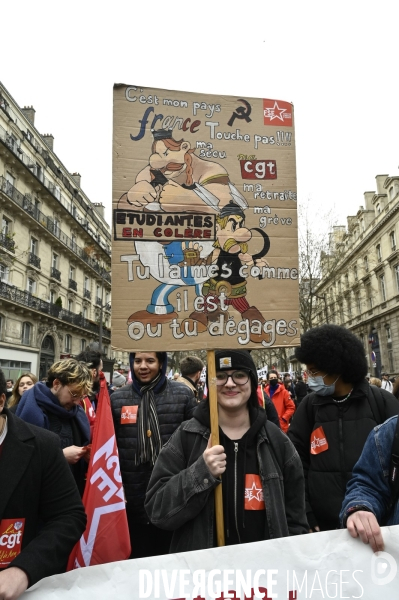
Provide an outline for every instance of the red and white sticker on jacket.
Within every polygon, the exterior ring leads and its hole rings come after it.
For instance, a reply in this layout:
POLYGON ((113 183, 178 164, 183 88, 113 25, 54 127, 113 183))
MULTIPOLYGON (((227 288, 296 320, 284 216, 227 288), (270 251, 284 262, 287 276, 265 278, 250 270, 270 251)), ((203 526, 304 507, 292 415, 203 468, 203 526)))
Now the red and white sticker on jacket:
POLYGON ((137 405, 135 406, 124 406, 122 407, 121 416, 121 424, 135 424, 137 421, 137 417, 138 407, 137 405))
POLYGON ((244 510, 265 510, 265 505, 263 491, 261 480, 259 474, 246 474, 245 479, 245 489, 244 510))
POLYGON ((322 426, 320 426, 312 432, 310 440, 310 453, 316 455, 327 450, 329 446, 322 426))
POLYGON ((19 519, 3 519, 0 523, 0 568, 6 567, 21 553, 23 535, 25 523, 24 517, 19 519))

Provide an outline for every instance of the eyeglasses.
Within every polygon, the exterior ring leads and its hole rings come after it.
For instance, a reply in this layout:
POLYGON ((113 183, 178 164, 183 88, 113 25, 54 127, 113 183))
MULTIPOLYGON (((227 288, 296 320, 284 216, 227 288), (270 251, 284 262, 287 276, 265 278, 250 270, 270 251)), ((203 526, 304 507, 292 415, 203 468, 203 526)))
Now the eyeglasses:
POLYGON ((237 370, 230 374, 223 372, 218 372, 216 375, 216 385, 219 386, 225 385, 230 377, 236 385, 243 385, 248 382, 250 376, 248 372, 241 370, 237 370))
POLYGON ((74 393, 66 386, 71 396, 74 400, 79 400, 79 401, 84 399, 85 397, 85 395, 79 395, 74 393))
POLYGON ((321 372, 320 371, 316 371, 306 370, 303 372, 308 376, 313 377, 317 375, 317 374, 321 372))

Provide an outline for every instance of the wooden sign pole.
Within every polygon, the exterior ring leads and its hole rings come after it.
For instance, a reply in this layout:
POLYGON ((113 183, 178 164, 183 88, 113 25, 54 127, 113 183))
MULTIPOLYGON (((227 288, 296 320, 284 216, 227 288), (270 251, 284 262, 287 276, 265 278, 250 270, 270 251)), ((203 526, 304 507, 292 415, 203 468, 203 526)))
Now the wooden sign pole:
MULTIPOLYGON (((214 350, 207 350, 207 365, 208 389, 210 413, 211 442, 212 446, 219 444, 219 432, 218 417, 217 398, 216 375, 215 352, 214 350)), ((217 545, 220 546, 225 546, 224 529, 223 500, 222 495, 222 484, 219 484, 215 490, 215 507, 216 523, 217 545)))

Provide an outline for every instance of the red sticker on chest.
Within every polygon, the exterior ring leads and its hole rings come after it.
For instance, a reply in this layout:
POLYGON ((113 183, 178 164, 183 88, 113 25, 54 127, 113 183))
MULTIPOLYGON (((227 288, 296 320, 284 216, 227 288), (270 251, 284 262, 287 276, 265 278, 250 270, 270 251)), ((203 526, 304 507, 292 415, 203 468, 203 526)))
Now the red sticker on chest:
POLYGON ((0 523, 0 568, 6 567, 21 553, 23 535, 25 523, 24 517, 19 519, 3 519, 0 523))
POLYGON ((310 440, 310 453, 316 455, 327 450, 329 446, 322 426, 320 426, 312 432, 310 440))
POLYGON ((135 406, 126 406, 122 407, 121 416, 121 424, 133 424, 137 422, 137 417, 138 407, 137 405, 135 406))
POLYGON ((265 510, 265 504, 264 500, 263 489, 260 477, 258 474, 246 474, 245 479, 245 489, 244 510, 265 510))

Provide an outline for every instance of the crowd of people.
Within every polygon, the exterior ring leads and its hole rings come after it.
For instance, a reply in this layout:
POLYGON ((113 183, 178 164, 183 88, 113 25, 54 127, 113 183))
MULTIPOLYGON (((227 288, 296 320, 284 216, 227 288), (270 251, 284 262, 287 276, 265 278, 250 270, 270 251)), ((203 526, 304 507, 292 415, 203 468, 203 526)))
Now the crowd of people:
MULTIPOLYGON (((130 380, 116 371, 108 388, 119 456, 133 558, 216 547, 214 490, 222 484, 225 545, 232 545, 347 527, 350 534, 370 544, 374 551, 384 549, 380 525, 399 524, 399 501, 389 482, 392 460, 392 446, 397 430, 399 402, 388 376, 382 373, 382 382, 368 381, 366 360, 361 342, 349 331, 331 324, 306 331, 294 353, 306 370, 295 379, 272 368, 264 381, 259 379, 251 352, 239 349, 215 351, 216 380, 203 382, 204 362, 192 355, 181 360, 178 377, 167 378, 167 352, 137 352, 130 355, 130 380), (209 385, 216 388, 220 443, 212 446, 210 432, 209 385)), ((15 383, 0 374, 0 528, 18 520, 20 542, 11 560, 0 562, 0 598, 15 599, 40 578, 64 571, 72 548, 84 531, 86 518, 81 499, 84 489, 94 427, 102 427, 96 416, 100 383, 103 378, 101 354, 87 350, 75 358, 58 361, 50 367, 45 381, 38 381, 33 373, 22 373, 15 383)), ((0 540, 9 534, 0 530, 0 540)))

